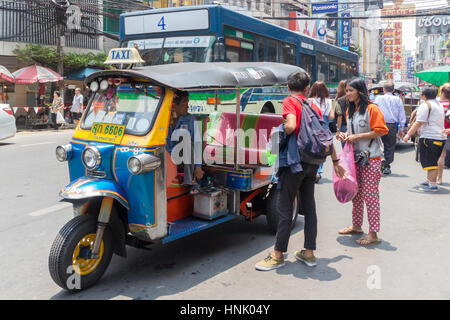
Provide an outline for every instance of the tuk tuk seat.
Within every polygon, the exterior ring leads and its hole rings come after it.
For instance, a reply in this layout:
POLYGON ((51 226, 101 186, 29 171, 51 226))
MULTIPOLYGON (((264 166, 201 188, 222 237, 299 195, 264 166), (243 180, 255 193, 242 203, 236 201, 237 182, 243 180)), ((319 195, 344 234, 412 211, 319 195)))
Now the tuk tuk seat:
MULTIPOLYGON (((270 154, 269 149, 269 140, 272 129, 280 125, 283 121, 282 116, 273 114, 256 114, 242 113, 240 116, 240 129, 242 129, 240 136, 241 145, 244 145, 243 151, 244 159, 240 159, 240 165, 249 167, 260 166, 271 166, 272 164, 268 158, 270 154)), ((234 165, 235 132, 236 130, 236 114, 231 112, 212 112, 207 125, 207 139, 204 151, 206 155, 210 155, 208 158, 215 160, 213 164, 217 164, 234 165)))

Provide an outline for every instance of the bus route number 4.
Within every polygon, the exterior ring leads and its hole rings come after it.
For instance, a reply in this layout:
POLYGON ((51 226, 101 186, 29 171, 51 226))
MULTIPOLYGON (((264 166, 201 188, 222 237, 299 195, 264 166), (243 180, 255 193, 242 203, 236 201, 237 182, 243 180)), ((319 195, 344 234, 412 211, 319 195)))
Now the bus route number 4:
POLYGON ((158 23, 158 27, 160 27, 162 31, 166 30, 166 26, 164 16, 163 16, 158 23))

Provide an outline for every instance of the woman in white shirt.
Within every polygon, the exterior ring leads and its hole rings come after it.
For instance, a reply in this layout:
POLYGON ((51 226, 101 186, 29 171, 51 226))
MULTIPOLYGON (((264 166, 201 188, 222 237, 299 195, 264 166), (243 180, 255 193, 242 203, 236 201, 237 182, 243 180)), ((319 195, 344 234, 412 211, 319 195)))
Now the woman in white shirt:
MULTIPOLYGON (((323 118, 328 126, 329 122, 335 119, 335 111, 333 105, 328 89, 323 81, 317 81, 311 86, 308 101, 311 103, 313 103, 320 108, 323 118)), ((321 175, 323 171, 323 165, 320 165, 318 170, 316 179, 316 183, 321 179, 321 175)))

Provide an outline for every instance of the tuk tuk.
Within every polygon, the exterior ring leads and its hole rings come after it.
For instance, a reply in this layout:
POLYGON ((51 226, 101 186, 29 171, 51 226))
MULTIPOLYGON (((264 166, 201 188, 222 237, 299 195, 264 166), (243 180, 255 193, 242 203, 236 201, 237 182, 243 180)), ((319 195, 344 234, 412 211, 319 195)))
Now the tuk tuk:
MULTIPOLYGON (((60 231, 54 241, 49 257, 49 271, 56 284, 69 291, 78 291, 90 287, 100 279, 110 262, 113 253, 126 258, 126 245, 141 248, 154 244, 164 244, 241 217, 249 221, 264 213, 271 231, 276 230, 278 219, 275 211, 277 190, 274 179, 276 153, 271 155, 268 144, 272 129, 283 122, 282 115, 241 113, 241 88, 285 87, 289 74, 303 70, 295 66, 276 63, 185 63, 99 71, 86 78, 85 83, 94 93, 69 144, 56 147, 57 160, 68 162, 70 181, 60 192, 62 200, 73 204, 74 216, 60 231), (194 194, 182 182, 182 172, 167 151, 166 142, 170 126, 172 104, 176 90, 192 92, 216 91, 224 89, 235 90, 237 96, 235 113, 218 111, 208 115, 196 115, 196 126, 201 136, 202 167, 206 175, 198 193, 194 194), (258 132, 256 139, 245 130, 258 132)), ((297 220, 299 208, 297 194, 292 215, 292 228, 297 220)), ((117 58, 129 56, 125 49, 117 49, 117 58)))
MULTIPOLYGON (((412 83, 406 82, 395 82, 394 85, 394 90, 393 94, 401 98, 404 105, 407 122, 408 124, 411 113, 419 106, 420 102, 420 90, 418 86, 412 83)), ((372 85, 369 89, 369 94, 372 102, 375 100, 376 96, 384 94, 383 85, 383 81, 378 84, 372 85)))

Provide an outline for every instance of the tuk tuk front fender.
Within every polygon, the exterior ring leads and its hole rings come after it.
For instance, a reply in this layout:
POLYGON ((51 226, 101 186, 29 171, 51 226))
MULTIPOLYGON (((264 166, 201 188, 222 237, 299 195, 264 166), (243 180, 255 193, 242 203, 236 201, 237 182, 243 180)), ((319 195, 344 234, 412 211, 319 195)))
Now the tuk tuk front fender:
POLYGON ((60 195, 64 200, 70 202, 89 198, 98 197, 105 197, 105 196, 113 198, 119 202, 123 206, 128 210, 131 210, 127 199, 124 193, 121 189, 119 185, 115 182, 111 180, 100 179, 91 177, 82 177, 72 182, 61 190, 60 195))

